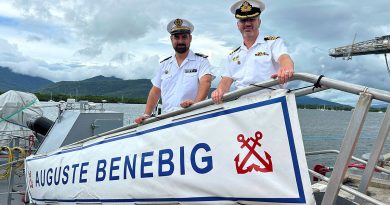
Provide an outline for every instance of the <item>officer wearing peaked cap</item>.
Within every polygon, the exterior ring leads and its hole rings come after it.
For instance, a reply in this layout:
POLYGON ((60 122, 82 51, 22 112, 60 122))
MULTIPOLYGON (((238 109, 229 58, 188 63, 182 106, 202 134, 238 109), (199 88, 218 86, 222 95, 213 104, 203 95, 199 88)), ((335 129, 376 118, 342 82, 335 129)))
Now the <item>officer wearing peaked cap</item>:
POLYGON ((194 28, 193 24, 187 20, 183 19, 175 19, 168 23, 167 27, 167 31, 172 35, 182 33, 186 33, 190 34, 193 32, 194 28))
POLYGON ((155 76, 152 80, 153 85, 149 93, 144 114, 136 119, 135 122, 139 124, 150 117, 161 96, 162 102, 163 112, 169 112, 188 107, 195 103, 206 99, 210 88, 212 77, 210 70, 211 65, 205 55, 193 52, 190 48, 190 44, 192 40, 192 33, 194 29, 193 24, 187 20, 178 18, 169 22, 167 26, 167 30, 170 35, 171 44, 175 51, 175 53, 171 56, 162 60, 155 76))
MULTIPOLYGON (((260 37, 261 14, 265 9, 265 4, 260 0, 239 0, 231 6, 230 10, 237 20, 237 27, 241 34, 243 39, 242 44, 231 52, 228 56, 223 75, 221 80, 217 88, 212 94, 212 98, 215 103, 221 103, 223 95, 229 91, 231 85, 234 83, 236 88, 241 88, 276 77, 281 84, 274 88, 281 88, 285 87, 285 83, 293 76, 294 70, 294 64, 287 51, 282 39, 278 37, 268 36, 260 37)), ((246 96, 254 95, 270 90, 262 90, 248 95, 246 96)))
POLYGON ((265 4, 259 0, 240 0, 232 5, 230 11, 234 14, 237 19, 242 19, 258 17, 265 9, 265 4))

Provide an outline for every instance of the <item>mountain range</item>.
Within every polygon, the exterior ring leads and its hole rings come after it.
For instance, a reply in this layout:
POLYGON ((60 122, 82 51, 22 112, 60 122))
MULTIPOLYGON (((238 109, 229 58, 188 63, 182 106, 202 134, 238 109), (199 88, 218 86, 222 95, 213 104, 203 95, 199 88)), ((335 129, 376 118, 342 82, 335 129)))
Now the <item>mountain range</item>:
POLYGON ((40 77, 34 77, 22 74, 16 73, 10 70, 9 68, 0 66, 0 91, 16 90, 28 92, 34 92, 38 90, 51 85, 55 83, 51 81, 40 77))
POLYGON ((111 96, 116 97, 137 98, 146 98, 152 85, 150 80, 146 79, 128 80, 123 80, 118 78, 112 77, 97 76, 92 78, 80 81, 63 81, 49 85, 43 88, 37 90, 37 92, 43 93, 62 94, 73 96, 111 96))
MULTIPOLYGON (((147 79, 127 80, 111 77, 98 76, 80 81, 63 81, 55 83, 49 80, 43 78, 30 76, 16 73, 5 67, 0 67, 0 91, 4 92, 10 90, 16 90, 28 92, 51 94, 60 94, 72 96, 107 96, 131 98, 147 98, 149 91, 152 86, 151 82, 147 79)), ((301 105, 309 105, 346 106, 341 104, 316 98, 305 96, 297 97, 297 103, 301 105)))

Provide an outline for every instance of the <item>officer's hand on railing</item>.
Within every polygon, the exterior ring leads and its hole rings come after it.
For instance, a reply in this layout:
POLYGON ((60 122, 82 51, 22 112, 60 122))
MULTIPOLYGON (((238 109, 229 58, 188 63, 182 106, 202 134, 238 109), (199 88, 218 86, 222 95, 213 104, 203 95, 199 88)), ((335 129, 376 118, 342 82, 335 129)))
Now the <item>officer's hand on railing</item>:
POLYGON ((134 120, 135 123, 140 124, 146 119, 150 118, 152 116, 148 114, 142 114, 144 115, 140 116, 134 120))
POLYGON ((292 60, 289 55, 285 54, 284 54, 280 56, 278 61, 280 66, 277 72, 271 75, 271 78, 277 78, 280 84, 284 84, 284 83, 288 82, 288 80, 292 78, 294 73, 294 64, 292 60))
POLYGON ((183 100, 185 101, 181 102, 180 106, 183 108, 186 108, 192 105, 193 103, 194 105, 194 101, 192 100, 183 100))
POLYGON ((281 69, 276 73, 271 76, 271 77, 275 79, 276 78, 277 78, 280 84, 284 84, 284 83, 288 82, 289 79, 293 77, 294 71, 292 70, 288 70, 284 71, 281 69))
POLYGON ((212 99, 215 104, 219 104, 223 102, 222 99, 222 97, 225 92, 221 89, 217 88, 211 95, 212 99))

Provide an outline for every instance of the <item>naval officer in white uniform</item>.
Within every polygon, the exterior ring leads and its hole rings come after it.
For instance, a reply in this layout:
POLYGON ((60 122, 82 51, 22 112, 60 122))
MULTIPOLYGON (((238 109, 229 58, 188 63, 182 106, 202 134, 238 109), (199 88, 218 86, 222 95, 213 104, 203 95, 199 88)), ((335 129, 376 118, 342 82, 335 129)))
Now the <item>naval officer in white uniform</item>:
MULTIPOLYGON (((232 5, 231 10, 237 20, 237 26, 242 35, 243 39, 242 45, 232 51, 228 56, 224 72, 221 80, 217 88, 212 94, 212 98, 215 103, 221 103, 223 94, 229 91, 231 85, 234 83, 237 88, 242 88, 272 78, 278 78, 281 85, 277 86, 277 88, 283 88, 283 84, 287 82, 293 75, 294 71, 294 64, 287 51, 282 39, 275 36, 260 36, 260 32, 259 30, 261 22, 260 15, 264 10, 265 6, 263 2, 259 0, 240 0, 232 5)), ((248 96, 257 94, 265 91, 261 89, 261 91, 247 95, 248 96)))
POLYGON ((167 31, 171 34, 170 39, 175 52, 173 55, 160 62, 160 65, 156 75, 152 80, 153 87, 150 90, 144 114, 135 120, 136 123, 141 123, 146 119, 150 117, 161 96, 162 100, 162 108, 163 112, 171 112, 179 109, 188 107, 195 103, 206 99, 209 91, 212 79, 212 75, 210 71, 210 64, 206 56, 202 54, 196 53, 189 49, 192 38, 191 34, 195 27, 187 20, 183 19, 173 19, 167 26, 167 31))

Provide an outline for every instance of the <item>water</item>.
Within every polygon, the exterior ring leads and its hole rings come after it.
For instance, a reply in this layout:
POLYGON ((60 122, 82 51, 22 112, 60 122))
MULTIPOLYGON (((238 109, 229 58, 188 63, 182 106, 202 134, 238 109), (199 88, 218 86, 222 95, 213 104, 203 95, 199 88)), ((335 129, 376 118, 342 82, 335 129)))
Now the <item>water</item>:
MULTIPOLYGON (((332 149, 335 150, 339 150, 351 117, 352 113, 351 111, 333 111, 327 110, 323 111, 317 110, 299 110, 298 113, 306 152, 324 150, 332 149)), ((384 113, 370 112, 368 114, 357 145, 355 149, 354 156, 361 158, 362 154, 371 152, 372 149, 379 132, 379 129, 382 123, 384 117, 384 113)), ((326 154, 328 155, 307 156, 309 168, 313 168, 314 164, 322 163, 332 167, 336 158, 336 154, 326 154)), ((388 137, 384 147, 382 153, 390 153, 390 138, 388 137)))
MULTIPOLYGON (((326 111, 303 109, 298 111, 299 118, 302 131, 305 149, 307 152, 330 149, 334 149, 339 150, 349 122, 352 112, 348 111, 335 111, 325 110, 326 111)), ((372 147, 378 134, 380 126, 384 117, 384 113, 368 113, 363 130, 355 151, 354 156, 359 157, 365 153, 371 152, 372 147)), ((106 103, 103 107, 107 110, 115 111, 124 113, 124 125, 132 124, 135 118, 142 114, 145 108, 145 104, 120 104, 106 103)), ((335 154, 326 154, 328 155, 307 156, 309 168, 312 168, 314 164, 321 163, 329 166, 333 166, 336 156, 335 154)), ((50 119, 55 120, 58 114, 58 109, 51 104, 47 103, 42 103, 44 107, 43 109, 46 117, 50 119)), ((382 153, 390 153, 390 138, 388 137, 382 153)), ((99 104, 97 108, 101 108, 99 104)))

